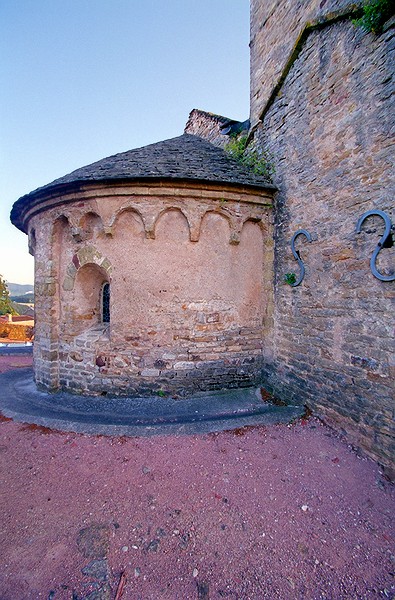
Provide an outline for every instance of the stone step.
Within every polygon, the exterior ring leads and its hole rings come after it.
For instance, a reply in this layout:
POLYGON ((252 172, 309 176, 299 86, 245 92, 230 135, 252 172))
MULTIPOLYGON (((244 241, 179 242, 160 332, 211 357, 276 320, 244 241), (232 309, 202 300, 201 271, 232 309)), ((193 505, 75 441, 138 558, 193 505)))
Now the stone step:
POLYGON ((0 374, 0 387, 2 391, 0 402, 0 410, 6 416, 18 421, 32 423, 59 430, 93 434, 143 436, 158 434, 187 434, 204 433, 238 428, 249 425, 271 425, 279 423, 288 423, 303 416, 305 410, 303 406, 278 406, 262 400, 259 388, 247 388, 198 393, 182 399, 167 397, 153 396, 142 398, 107 396, 82 396, 64 392, 50 393, 37 390, 33 380, 32 368, 15 370, 0 374))

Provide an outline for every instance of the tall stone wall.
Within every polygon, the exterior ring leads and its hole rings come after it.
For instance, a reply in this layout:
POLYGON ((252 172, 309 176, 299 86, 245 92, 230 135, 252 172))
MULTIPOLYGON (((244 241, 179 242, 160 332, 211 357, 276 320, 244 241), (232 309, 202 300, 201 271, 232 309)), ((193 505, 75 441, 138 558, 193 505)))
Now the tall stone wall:
MULTIPOLYGON (((292 61, 290 55, 301 30, 312 14, 317 20, 326 9, 346 6, 344 2, 268 2, 253 0, 251 4, 252 18, 252 90, 251 113, 256 126, 253 132, 254 142, 271 152, 276 171, 275 183, 279 189, 275 202, 275 291, 273 361, 266 361, 265 378, 278 394, 310 405, 327 420, 347 432, 349 439, 384 464, 390 464, 394 457, 394 282, 379 281, 372 275, 369 265, 370 257, 384 230, 384 222, 378 217, 371 217, 364 223, 360 235, 355 232, 358 219, 366 210, 379 209, 388 213, 394 223, 394 89, 393 70, 395 62, 393 24, 387 23, 384 33, 379 36, 359 30, 348 19, 324 18, 325 25, 309 30, 292 61), (312 234, 312 243, 301 237, 295 242, 306 267, 306 277, 300 286, 292 288, 282 280, 286 272, 300 273, 290 249, 291 236, 302 227, 312 234), (279 73, 288 60, 288 70, 279 81, 279 73), (269 98, 276 81, 280 82, 275 96, 269 98)), ((382 273, 393 273, 395 266, 394 247, 380 251, 377 266, 382 273)))
POLYGON ((341 18, 345 15, 352 15, 362 2, 358 0, 352 2, 344 0, 251 0, 250 11, 250 116, 252 128, 257 124, 268 103, 277 92, 293 58, 299 51, 308 31, 323 25, 328 22, 341 18))

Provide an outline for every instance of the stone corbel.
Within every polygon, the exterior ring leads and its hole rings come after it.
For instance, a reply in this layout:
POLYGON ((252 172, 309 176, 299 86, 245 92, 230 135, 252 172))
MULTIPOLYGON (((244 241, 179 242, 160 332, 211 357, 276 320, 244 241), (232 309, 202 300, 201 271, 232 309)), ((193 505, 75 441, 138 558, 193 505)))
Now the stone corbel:
POLYGON ((191 243, 192 242, 198 242, 200 237, 200 231, 201 227, 202 215, 200 214, 195 214, 193 215, 188 215, 189 235, 191 243))
POLYGON ((146 221, 145 224, 145 236, 148 240, 149 239, 155 240, 155 218, 153 217, 152 219, 152 217, 146 221))
POLYGON ((240 241, 241 231, 243 226, 243 222, 241 218, 231 218, 230 221, 230 236, 229 243, 232 245, 236 245, 240 243, 240 241))
POLYGON ((79 227, 71 227, 71 234, 74 240, 74 241, 79 242, 83 241, 84 237, 84 235, 83 230, 79 227))

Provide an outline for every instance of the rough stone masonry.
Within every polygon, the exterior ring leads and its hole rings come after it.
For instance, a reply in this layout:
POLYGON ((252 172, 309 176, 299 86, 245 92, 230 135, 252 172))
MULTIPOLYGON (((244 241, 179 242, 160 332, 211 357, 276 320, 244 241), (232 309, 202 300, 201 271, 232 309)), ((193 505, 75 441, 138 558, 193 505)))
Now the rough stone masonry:
MULTIPOLYGON (((370 257, 384 230, 383 219, 372 216, 363 223, 362 233, 356 234, 356 222, 364 212, 374 209, 385 211, 394 223, 394 19, 387 22, 381 35, 366 32, 351 22, 355 5, 345 1, 273 2, 251 1, 251 117, 253 143, 269 151, 275 167, 278 192, 275 199, 275 256, 273 361, 265 364, 265 378, 277 393, 290 398, 304 398, 320 415, 347 432, 352 441, 386 465, 394 460, 394 282, 383 282, 373 277, 369 265, 370 257), (293 288, 284 283, 284 273, 300 270, 291 253, 290 243, 293 233, 302 228, 308 230, 314 239, 311 243, 300 237, 296 245, 306 266, 306 277, 300 286, 293 288)), ((380 252, 377 264, 379 270, 387 275, 395 271, 394 246, 380 252)))
MULTIPOLYGON (((316 413, 348 434, 350 440, 386 466, 394 460, 394 281, 380 281, 370 272, 370 257, 384 231, 384 221, 377 216, 366 219, 359 234, 355 231, 358 220, 367 210, 381 210, 394 222, 393 200, 394 196, 394 19, 387 21, 380 35, 365 32, 352 22, 362 4, 338 0, 251 0, 251 100, 249 144, 267 153, 275 171, 274 186, 226 157, 221 129, 230 119, 198 110, 192 111, 183 137, 123 153, 81 169, 18 200, 11 215, 15 225, 29 234, 30 246, 36 257, 36 317, 35 370, 37 383, 46 387, 105 393, 109 391, 163 393, 248 385, 263 381, 278 395, 312 407, 316 413), (307 272, 301 285, 292 287, 283 280, 286 273, 300 274, 290 248, 291 237, 301 228, 309 232, 312 241, 299 237, 296 246, 307 272), (104 290, 111 288, 110 321, 104 315, 104 290)), ((393 232, 376 260, 379 271, 388 275, 394 270, 393 232)))
POLYGON ((220 149, 194 135, 186 135, 114 156, 79 170, 21 199, 15 204, 12 217, 15 224, 28 233, 35 259, 36 329, 34 349, 35 381, 41 388, 52 390, 61 389, 85 394, 182 395, 196 391, 248 386, 259 383, 261 377, 264 342, 272 325, 272 280, 273 274, 272 185, 237 164, 220 149))

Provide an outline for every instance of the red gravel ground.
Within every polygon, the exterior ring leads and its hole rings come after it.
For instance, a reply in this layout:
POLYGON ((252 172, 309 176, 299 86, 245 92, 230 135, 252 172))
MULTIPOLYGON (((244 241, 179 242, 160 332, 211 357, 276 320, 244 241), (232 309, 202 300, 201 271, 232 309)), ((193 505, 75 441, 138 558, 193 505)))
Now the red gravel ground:
MULTIPOLYGON (((4 419, 0 424, 1 505, 1 544, 0 599, 5 600, 51 599, 58 600, 116 600, 263 599, 352 599, 394 598, 394 487, 383 478, 376 463, 361 457, 315 417, 287 426, 259 427, 205 435, 140 438, 118 438, 61 433, 4 419)), ((30 357, 0 357, 0 370, 29 364, 30 357)))

